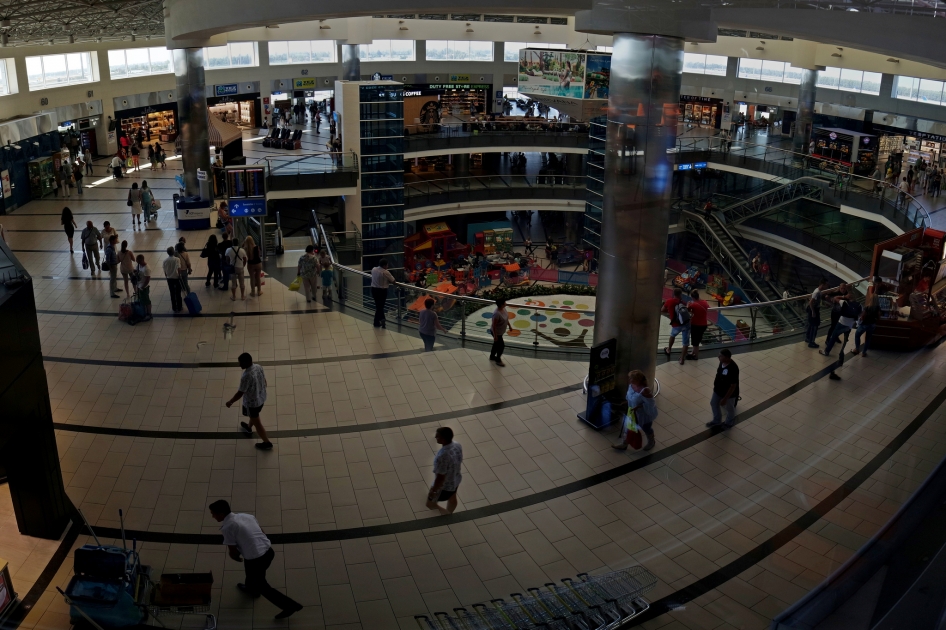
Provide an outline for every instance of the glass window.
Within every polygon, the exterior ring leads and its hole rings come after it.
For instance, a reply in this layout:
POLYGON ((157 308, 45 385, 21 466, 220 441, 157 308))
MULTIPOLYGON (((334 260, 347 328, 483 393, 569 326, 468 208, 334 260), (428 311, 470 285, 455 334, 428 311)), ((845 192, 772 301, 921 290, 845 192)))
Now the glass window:
POLYGON ((911 77, 901 76, 895 77, 894 94, 895 98, 907 100, 916 100, 918 96, 919 79, 911 77))
POLYGON ((27 69, 27 77, 30 90, 36 90, 72 84, 86 83, 94 81, 92 69, 91 53, 87 52, 29 57, 25 58, 27 69))
MULTIPOLYGON (((534 42, 529 43, 521 42, 504 42, 504 61, 509 62, 518 62, 520 49, 529 47, 538 48, 565 49, 565 44, 534 42)), ((607 52, 612 52, 609 46, 607 52)), ((604 47, 597 47, 600 50, 604 47)))
POLYGON ((702 54, 688 53, 684 53, 684 59, 683 72, 692 73, 704 74, 706 59, 706 55, 702 54))
POLYGON ((719 76, 726 76, 728 61, 728 56, 712 55, 706 55, 705 74, 719 76))
POLYGON ((226 45, 222 46, 204 48, 204 68, 213 69, 235 67, 245 67, 258 65, 257 56, 257 42, 231 42, 226 45))
POLYGON ((173 68, 170 51, 163 47, 108 50, 109 71, 111 79, 117 79, 158 74, 164 74, 173 72, 173 68))
POLYGON ((751 79, 761 79, 762 61, 748 58, 740 58, 737 76, 740 78, 751 79))
POLYGON ((924 79, 920 79, 919 83, 918 100, 922 102, 937 104, 943 103, 943 82, 924 79))
POLYGON ((7 61, 4 59, 0 59, 0 95, 6 95, 10 93, 9 83, 7 79, 7 61))
POLYGON ((415 61, 415 44, 414 40, 374 40, 370 45, 361 45, 359 48, 359 58, 363 61, 415 61))
POLYGON ((279 65, 288 64, 289 62, 288 46, 289 42, 283 41, 272 41, 268 42, 269 60, 270 65, 279 65))
POLYGON ((828 67, 825 70, 819 71, 816 85, 819 87, 838 89, 840 78, 840 68, 828 67))
POLYGON ((310 42, 312 61, 314 63, 335 63, 337 60, 337 46, 335 40, 314 40, 310 42))
POLYGON ((863 79, 863 71, 844 69, 840 70, 839 89, 845 91, 860 92, 861 86, 863 79))
POLYGON ((492 61, 493 44, 489 41, 465 41, 443 40, 426 40, 426 60, 463 60, 492 61))
POLYGON ((596 46, 596 51, 602 52, 613 53, 613 47, 611 46, 607 46, 600 45, 596 46))
POLYGON ((761 79, 765 81, 782 83, 784 77, 785 63, 776 61, 765 60, 762 62, 761 75, 761 79))
POLYGON ((289 41, 288 44, 288 49, 289 63, 297 64, 308 63, 311 59, 311 53, 310 46, 308 41, 289 41))
POLYGON ((783 82, 789 84, 795 84, 797 85, 801 83, 802 73, 802 69, 786 64, 783 82))
POLYGON ((880 87, 882 75, 881 73, 868 72, 866 70, 863 74, 863 81, 861 89, 861 93, 876 95, 880 95, 880 87))
POLYGON ((471 60, 480 61, 493 61, 493 51, 494 47, 492 41, 470 41, 470 56, 471 60))

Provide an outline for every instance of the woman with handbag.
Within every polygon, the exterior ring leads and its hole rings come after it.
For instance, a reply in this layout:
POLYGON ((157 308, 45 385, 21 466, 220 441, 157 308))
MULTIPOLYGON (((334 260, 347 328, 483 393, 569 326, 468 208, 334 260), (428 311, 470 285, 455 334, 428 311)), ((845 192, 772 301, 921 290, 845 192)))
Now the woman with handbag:
MULTIPOLYGON (((130 297, 129 280, 135 272, 136 257, 132 251, 128 249, 128 244, 127 240, 123 240, 119 251, 117 254, 117 258, 119 270, 123 278, 125 295, 130 297)), ((132 285, 136 282, 132 277, 132 285)))
MULTIPOLYGON (((647 443, 642 449, 646 451, 652 450, 655 444, 652 424, 658 413, 653 393, 649 388, 646 375, 641 370, 631 370, 628 375, 627 406, 628 411, 623 423, 620 440, 611 446, 618 450, 626 450, 628 445, 635 436, 631 433, 635 433, 638 427, 647 437, 647 443), (631 422, 637 425, 631 427, 631 422)), ((639 448, 640 440, 639 433, 636 437, 637 444, 634 448, 639 448)))
POLYGON ((221 273, 221 262, 218 250, 218 244, 216 235, 210 235, 199 257, 207 259, 208 271, 206 278, 205 286, 211 286, 211 278, 213 278, 213 284, 215 288, 219 285, 221 273))
POLYGON ((133 183, 129 192, 127 200, 127 204, 131 209, 133 228, 136 220, 139 227, 143 227, 141 215, 142 215, 142 192, 139 188, 137 183, 133 183))
POLYGON ((157 214, 154 211, 155 200, 153 192, 148 186, 147 181, 143 181, 141 188, 142 209, 144 210, 146 222, 151 220, 151 213, 157 214))
POLYGON ((248 267, 250 279, 251 297, 262 296, 261 282, 262 268, 261 250, 259 246, 255 244, 253 237, 248 235, 245 240, 243 246, 246 253, 248 267))

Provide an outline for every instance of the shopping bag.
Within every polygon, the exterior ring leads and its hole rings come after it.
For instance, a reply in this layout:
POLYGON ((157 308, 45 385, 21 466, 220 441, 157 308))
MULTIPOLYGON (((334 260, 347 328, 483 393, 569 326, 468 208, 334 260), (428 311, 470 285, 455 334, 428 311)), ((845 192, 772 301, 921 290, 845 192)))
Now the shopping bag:
POLYGON ((132 307, 130 303, 126 299, 119 307, 119 314, 118 319, 121 321, 127 321, 132 315, 132 307))
POLYGON ((297 276, 295 280, 290 283, 289 288, 290 291, 299 291, 302 285, 302 280, 301 276, 297 276))
POLYGON ((128 157, 126 161, 126 166, 129 168, 133 167, 133 162, 132 158, 128 157))
POLYGON ((152 203, 152 209, 156 211, 157 210, 162 208, 162 206, 160 200, 156 199, 154 199, 152 203))
POLYGON ((82 267, 84 270, 89 268, 89 261, 86 253, 83 253, 82 258, 82 267))
POLYGON ((633 409, 629 409, 625 420, 627 429, 625 441, 627 444, 636 450, 639 450, 642 446, 642 437, 640 429, 636 421, 636 416, 633 409))

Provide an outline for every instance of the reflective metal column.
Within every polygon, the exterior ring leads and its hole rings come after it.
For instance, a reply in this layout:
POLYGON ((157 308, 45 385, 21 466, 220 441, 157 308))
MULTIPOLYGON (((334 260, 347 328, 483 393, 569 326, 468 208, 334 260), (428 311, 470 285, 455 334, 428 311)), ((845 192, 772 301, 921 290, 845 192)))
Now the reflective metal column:
POLYGON ((817 70, 802 69, 801 74, 801 81, 799 85, 798 104, 796 119, 796 130, 793 139, 793 152, 807 154, 811 135, 817 78, 818 74, 817 70))
POLYGON ((199 195, 202 200, 213 200, 210 177, 211 172, 208 133, 208 109, 206 100, 203 55, 202 48, 173 49, 173 57, 176 80, 179 126, 182 142, 182 159, 184 174, 186 196, 199 195), (198 169, 207 175, 205 179, 198 180, 198 169))
POLYGON ((352 81, 361 81, 359 49, 359 45, 355 44, 342 44, 342 79, 352 81))
POLYGON ((669 195, 673 166, 667 152, 675 143, 683 58, 683 39, 673 37, 615 33, 609 93, 603 208, 594 340, 596 344, 611 338, 618 339, 617 378, 619 391, 626 389, 627 372, 632 369, 642 369, 651 379, 654 375, 670 211, 669 195))

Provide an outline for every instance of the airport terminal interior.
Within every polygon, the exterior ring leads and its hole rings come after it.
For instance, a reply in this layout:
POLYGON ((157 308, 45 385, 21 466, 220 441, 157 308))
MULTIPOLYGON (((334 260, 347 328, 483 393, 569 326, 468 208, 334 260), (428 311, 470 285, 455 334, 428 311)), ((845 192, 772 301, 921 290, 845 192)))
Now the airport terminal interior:
POLYGON ((11 0, 0 6, 0 629, 40 630, 146 628, 370 630, 943 629, 946 624, 946 324, 946 90, 946 3, 939 0, 730 0, 530 1, 508 4, 246 2, 242 0, 11 0))

